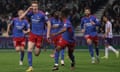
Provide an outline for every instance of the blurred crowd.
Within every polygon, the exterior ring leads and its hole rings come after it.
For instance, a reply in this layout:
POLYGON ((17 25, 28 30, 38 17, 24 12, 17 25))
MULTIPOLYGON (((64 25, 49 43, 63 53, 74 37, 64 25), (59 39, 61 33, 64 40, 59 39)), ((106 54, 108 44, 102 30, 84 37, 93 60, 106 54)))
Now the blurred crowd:
MULTIPOLYGON (((70 19, 72 23, 75 26, 73 27, 77 27, 80 23, 80 19, 84 16, 84 8, 86 7, 90 7, 92 11, 92 13, 95 13, 100 7, 105 5, 108 1, 109 0, 38 0, 41 11, 42 9, 45 13, 50 14, 52 14, 54 11, 59 10, 63 8, 67 8, 66 7, 70 9, 70 19)), ((16 17, 17 15, 17 11, 20 9, 24 9, 24 10, 28 8, 30 5, 31 1, 34 1, 32 0, 0 0, 0 34, 1 34, 5 32, 7 28, 7 24, 10 22, 11 18, 16 17)), ((106 14, 109 15, 113 24, 114 30, 115 33, 119 34, 120 30, 120 1, 118 0, 116 0, 112 5, 108 4, 103 14, 106 15, 106 14), (119 2, 116 2, 117 1, 119 2)), ((100 28, 100 32, 105 32, 103 31, 104 25, 104 24, 103 22, 100 28)))
POLYGON ((0 35, 4 36, 6 34, 7 26, 10 21, 13 17, 17 16, 17 11, 20 9, 26 9, 30 4, 30 0, 0 0, 0 35))
MULTIPOLYGON (((107 5, 105 10, 103 14, 104 15, 108 16, 111 22, 112 22, 113 32, 113 33, 118 34, 120 34, 120 0, 116 0, 112 3, 114 4, 109 4, 107 5)), ((102 23, 101 28, 101 32, 104 32, 104 26, 105 26, 103 22, 101 20, 102 23)))
POLYGON ((10 14, 15 14, 17 10, 21 9, 25 9, 26 8, 30 5, 30 1, 28 0, 0 0, 0 14, 7 14, 12 13, 10 14))

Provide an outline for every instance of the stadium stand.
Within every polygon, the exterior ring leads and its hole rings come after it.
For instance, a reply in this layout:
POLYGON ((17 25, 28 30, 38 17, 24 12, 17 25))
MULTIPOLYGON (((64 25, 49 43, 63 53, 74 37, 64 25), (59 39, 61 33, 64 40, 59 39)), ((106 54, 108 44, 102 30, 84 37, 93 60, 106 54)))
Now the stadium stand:
MULTIPOLYGON (((70 18, 73 24, 76 29, 76 34, 78 30, 79 32, 79 26, 81 17, 85 15, 84 14, 83 12, 85 7, 90 7, 92 9, 92 13, 95 14, 96 14, 101 11, 102 8, 104 11, 103 15, 107 15, 110 16, 111 20, 113 24, 114 33, 119 34, 120 30, 120 1, 118 0, 112 0, 113 1, 112 4, 109 4, 109 1, 112 1, 110 0, 38 0, 40 4, 40 9, 44 10, 44 11, 49 13, 50 14, 55 11, 58 10, 62 9, 63 7, 67 7, 71 9, 70 16, 70 18)), ((11 18, 16 17, 16 14, 17 10, 21 9, 25 9, 28 8, 32 0, 0 0, 0 33, 4 33, 6 30, 7 24, 10 22, 11 18)), ((101 21, 102 24, 100 28, 99 27, 99 32, 102 33, 104 28, 104 23, 101 21)), ((100 17, 102 16, 97 15, 100 17)))

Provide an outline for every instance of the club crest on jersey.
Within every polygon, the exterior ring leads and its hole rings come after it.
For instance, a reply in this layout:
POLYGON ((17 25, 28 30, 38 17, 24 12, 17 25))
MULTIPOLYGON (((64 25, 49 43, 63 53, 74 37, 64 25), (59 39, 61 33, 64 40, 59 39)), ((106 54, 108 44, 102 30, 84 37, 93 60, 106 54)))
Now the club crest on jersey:
POLYGON ((40 16, 34 16, 36 17, 32 16, 32 18, 31 16, 32 22, 36 23, 40 22, 40 18, 41 20, 40 16))
POLYGON ((84 20, 84 23, 88 22, 86 21, 88 20, 84 20))
POLYGON ((36 18, 40 20, 40 16, 36 16, 38 17, 36 18))

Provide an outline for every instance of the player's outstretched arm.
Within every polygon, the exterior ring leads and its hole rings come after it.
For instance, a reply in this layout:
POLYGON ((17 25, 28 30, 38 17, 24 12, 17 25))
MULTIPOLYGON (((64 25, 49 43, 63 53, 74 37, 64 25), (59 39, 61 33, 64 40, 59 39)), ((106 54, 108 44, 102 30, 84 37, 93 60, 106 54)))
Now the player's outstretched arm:
POLYGON ((65 26, 62 30, 55 34, 56 35, 58 35, 64 33, 67 29, 65 26))
POLYGON ((85 31, 84 20, 82 17, 80 25, 81 29, 80 33, 81 32, 84 33, 85 31))
POLYGON ((47 21, 47 38, 51 38, 50 37, 51 25, 50 21, 47 21))
POLYGON ((8 24, 7 31, 6 37, 9 37, 9 33, 11 25, 12 24, 8 24))
POLYGON ((32 6, 30 6, 20 17, 20 19, 24 18, 28 12, 32 9, 32 6))
POLYGON ((26 34, 30 32, 30 28, 26 30, 23 30, 24 34, 26 34))

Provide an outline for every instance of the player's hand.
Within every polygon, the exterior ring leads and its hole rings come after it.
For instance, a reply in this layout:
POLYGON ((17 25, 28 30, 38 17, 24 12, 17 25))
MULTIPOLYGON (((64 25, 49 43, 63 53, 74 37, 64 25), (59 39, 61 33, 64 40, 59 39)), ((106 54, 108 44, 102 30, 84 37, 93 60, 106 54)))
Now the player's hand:
POLYGON ((51 38, 48 38, 47 41, 50 45, 52 41, 51 38))
POLYGON ((6 37, 9 37, 9 33, 6 33, 6 37))
POLYGON ((29 32, 24 30, 23 29, 23 33, 26 34, 29 32))
POLYGON ((90 35, 85 35, 85 38, 88 38, 89 36, 90 35))
POLYGON ((55 33, 52 33, 51 36, 52 37, 56 35, 55 33))
POLYGON ((91 20, 90 23, 93 25, 95 25, 95 22, 91 20))
POLYGON ((51 39, 50 36, 47 36, 47 42, 50 43, 51 43, 51 39))
POLYGON ((51 39, 50 38, 50 35, 47 35, 47 40, 51 39))
POLYGON ((85 29, 82 29, 81 32, 84 33, 85 31, 85 29))
POLYGON ((106 38, 108 36, 105 34, 104 33, 103 38, 106 38))
POLYGON ((32 10, 33 8, 31 5, 28 9, 28 10, 32 10))

